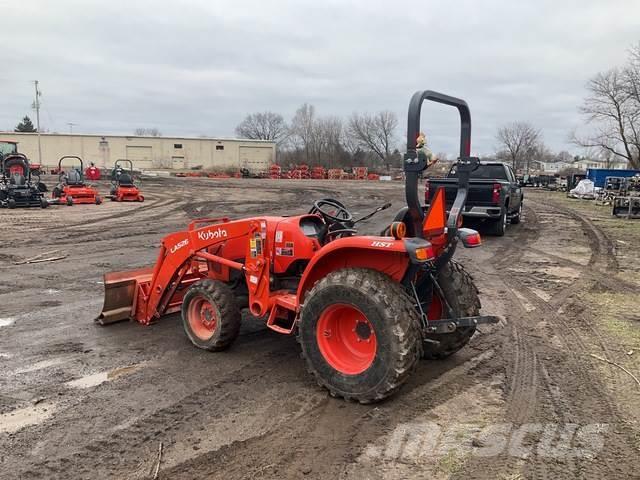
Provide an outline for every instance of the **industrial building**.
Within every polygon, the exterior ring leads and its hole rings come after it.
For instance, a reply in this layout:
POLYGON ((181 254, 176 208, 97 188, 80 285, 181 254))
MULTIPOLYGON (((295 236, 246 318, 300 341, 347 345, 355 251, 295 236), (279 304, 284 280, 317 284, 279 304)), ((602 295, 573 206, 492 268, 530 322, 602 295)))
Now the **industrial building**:
MULTIPOLYGON (((81 156, 87 166, 91 161, 98 167, 110 167, 118 159, 130 159, 137 170, 186 170, 200 167, 205 170, 217 171, 236 170, 247 168, 251 173, 267 172, 271 163, 275 162, 276 148, 275 142, 258 140, 205 138, 130 136, 86 134, 57 134, 42 133, 40 137, 42 156, 40 163, 48 167, 56 166, 59 158, 65 155, 81 156)), ((35 163, 38 163, 38 134, 32 133, 0 132, 0 139, 18 141, 18 151, 23 153, 35 163)))

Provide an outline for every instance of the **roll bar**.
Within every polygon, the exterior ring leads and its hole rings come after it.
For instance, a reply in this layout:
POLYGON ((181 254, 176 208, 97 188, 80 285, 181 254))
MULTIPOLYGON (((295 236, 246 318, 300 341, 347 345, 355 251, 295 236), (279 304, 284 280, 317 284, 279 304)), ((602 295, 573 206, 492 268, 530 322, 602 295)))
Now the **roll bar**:
POLYGON ((68 156, 64 156, 59 159, 58 166, 59 170, 61 170, 61 165, 63 160, 69 158, 76 159, 80 162, 81 172, 84 168, 82 167, 84 167, 83 160, 78 156, 74 156, 66 155, 68 156))
POLYGON ((411 99, 408 111, 407 136, 407 151, 404 157, 405 185, 406 198, 410 217, 417 235, 422 236, 422 223, 425 214, 418 193, 418 184, 421 172, 427 168, 427 157, 418 155, 416 142, 420 132, 420 120, 422 104, 426 100, 451 106, 457 108, 460 116, 461 127, 460 132, 460 155, 458 161, 458 192, 447 221, 448 235, 449 239, 454 238, 457 232, 457 222, 467 197, 469 176, 479 163, 478 158, 470 157, 471 137, 471 118, 469 106, 464 100, 437 92, 429 90, 415 92, 411 99))
POLYGON ((119 162, 128 163, 130 172, 133 173, 133 163, 131 160, 127 159, 117 159, 114 164, 114 169, 118 167, 119 162))

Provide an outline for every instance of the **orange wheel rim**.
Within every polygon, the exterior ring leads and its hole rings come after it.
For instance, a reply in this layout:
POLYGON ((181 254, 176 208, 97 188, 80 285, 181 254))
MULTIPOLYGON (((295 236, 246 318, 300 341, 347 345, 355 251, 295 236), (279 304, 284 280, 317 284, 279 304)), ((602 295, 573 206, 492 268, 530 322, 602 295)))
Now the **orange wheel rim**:
POLYGON ((317 324, 316 334, 319 349, 325 360, 333 368, 344 375, 357 375, 368 369, 374 361, 377 350, 377 342, 374 327, 363 312, 354 306, 346 304, 334 304, 325 309, 321 314, 317 324))
POLYGON ((195 335, 200 339, 206 341, 213 337, 219 322, 219 312, 215 305, 202 296, 197 296, 190 302, 187 313, 189 326, 195 335))

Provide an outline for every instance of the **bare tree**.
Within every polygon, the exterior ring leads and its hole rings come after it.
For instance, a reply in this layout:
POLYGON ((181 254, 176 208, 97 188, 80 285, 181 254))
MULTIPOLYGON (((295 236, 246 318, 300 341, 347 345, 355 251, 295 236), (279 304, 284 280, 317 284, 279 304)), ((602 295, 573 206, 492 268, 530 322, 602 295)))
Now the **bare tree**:
POLYGON ((496 138, 500 143, 500 151, 505 153, 512 164, 514 170, 521 168, 529 168, 530 161, 536 150, 541 139, 540 131, 527 122, 514 122, 499 128, 496 138))
POLYGON ((237 135, 242 138, 262 140, 271 140, 280 143, 287 138, 288 128, 282 115, 268 111, 265 112, 255 113, 247 115, 241 123, 235 129, 237 135))
POLYGON ((373 152, 382 162, 387 163, 392 151, 395 134, 398 124, 397 116, 393 112, 387 111, 383 111, 373 114, 359 114, 355 113, 349 118, 347 129, 347 134, 350 138, 350 143, 359 147, 373 152))
POLYGON ((162 137, 162 133, 158 130, 160 129, 153 127, 155 128, 136 128, 134 131, 134 135, 139 136, 162 137))
POLYGON ((315 120, 315 107, 306 103, 297 110, 291 122, 290 133, 290 141, 293 147, 304 151, 305 161, 309 164, 313 148, 314 130, 315 120))
POLYGON ((587 89, 589 93, 580 110, 585 115, 587 122, 593 129, 587 137, 580 137, 574 133, 571 139, 575 144, 588 148, 593 147, 599 150, 605 150, 616 156, 626 160, 631 168, 640 168, 640 44, 631 49, 628 64, 621 68, 614 68, 608 71, 599 73, 587 83, 587 89))

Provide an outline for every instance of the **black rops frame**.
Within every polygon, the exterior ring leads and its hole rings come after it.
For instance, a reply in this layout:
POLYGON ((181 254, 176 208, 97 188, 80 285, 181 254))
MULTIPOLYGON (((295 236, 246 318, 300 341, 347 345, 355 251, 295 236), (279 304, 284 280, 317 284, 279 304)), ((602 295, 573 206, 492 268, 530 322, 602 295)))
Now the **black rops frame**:
POLYGON ((447 229, 449 242, 456 237, 458 220, 467 198, 470 173, 477 168, 479 161, 476 157, 470 157, 471 135, 471 117, 468 105, 465 100, 429 90, 415 92, 411 99, 408 111, 407 136, 407 151, 404 157, 405 187, 407 203, 410 217, 417 235, 422 236, 422 222, 425 215, 418 193, 418 185, 421 172, 427 168, 427 159, 423 156, 419 156, 416 147, 417 138, 420 132, 420 123, 421 109, 423 102, 427 100, 455 107, 459 110, 461 124, 460 133, 460 154, 457 165, 458 179, 458 191, 447 220, 447 229))

